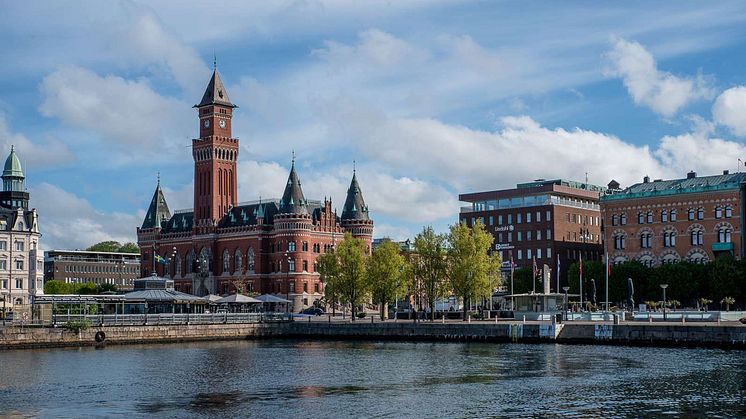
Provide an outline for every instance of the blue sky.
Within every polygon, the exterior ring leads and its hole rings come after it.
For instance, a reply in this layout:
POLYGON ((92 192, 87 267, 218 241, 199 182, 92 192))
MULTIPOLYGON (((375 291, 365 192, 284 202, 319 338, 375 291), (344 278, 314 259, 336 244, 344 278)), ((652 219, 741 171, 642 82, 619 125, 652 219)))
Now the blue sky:
POLYGON ((81 248, 105 239, 134 240, 160 171, 170 209, 191 208, 192 162, 188 145, 199 129, 192 105, 198 101, 209 79, 214 54, 231 98, 239 106, 232 126, 241 143, 239 162, 239 201, 281 196, 293 149, 307 199, 331 197, 340 210, 355 160, 363 193, 376 223, 376 236, 411 237, 429 223, 441 231, 457 219, 459 192, 504 188, 536 178, 569 178, 605 184, 613 178, 628 186, 645 176, 673 178, 693 169, 705 175, 736 168, 738 157, 746 161, 746 6, 741 2, 531 2, 463 1, 396 1, 291 0, 272 2, 45 2, 4 2, 0 16, 0 146, 7 151, 14 143, 25 166, 33 205, 39 209, 44 248, 81 248))

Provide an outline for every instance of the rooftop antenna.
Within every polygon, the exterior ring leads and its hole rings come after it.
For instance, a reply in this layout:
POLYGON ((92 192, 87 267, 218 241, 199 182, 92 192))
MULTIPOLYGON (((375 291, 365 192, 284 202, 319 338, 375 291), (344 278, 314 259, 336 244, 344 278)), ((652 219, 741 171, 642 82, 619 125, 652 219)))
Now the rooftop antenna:
POLYGON ((738 159, 738 163, 737 168, 738 166, 737 173, 739 173, 741 172, 742 161, 739 157, 738 159))
POLYGON ((588 173, 586 170, 585 175, 585 183, 588 184, 588 173))

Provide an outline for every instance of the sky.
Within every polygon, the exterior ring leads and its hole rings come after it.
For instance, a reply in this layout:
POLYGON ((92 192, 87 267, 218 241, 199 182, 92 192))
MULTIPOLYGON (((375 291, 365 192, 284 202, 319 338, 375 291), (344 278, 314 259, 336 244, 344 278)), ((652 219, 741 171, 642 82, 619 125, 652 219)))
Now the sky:
POLYGON ((19 2, 0 0, 0 151, 5 155, 14 144, 25 169, 32 207, 37 207, 44 249, 80 249, 103 240, 134 241, 159 177, 171 210, 192 208, 193 164, 189 144, 198 133, 197 104, 210 78, 214 57, 231 100, 238 105, 233 122, 234 135, 239 138, 238 201, 281 197, 293 154, 307 200, 330 197, 340 213, 355 164, 361 188, 375 225, 374 237, 409 238, 430 224, 442 232, 459 218, 459 193, 508 188, 537 178, 583 180, 603 186, 615 178, 623 187, 650 178, 678 178, 693 170, 703 175, 739 170, 738 161, 746 158, 746 5, 740 1, 541 2, 473 1, 354 1, 332 0, 231 1, 127 1, 19 2))

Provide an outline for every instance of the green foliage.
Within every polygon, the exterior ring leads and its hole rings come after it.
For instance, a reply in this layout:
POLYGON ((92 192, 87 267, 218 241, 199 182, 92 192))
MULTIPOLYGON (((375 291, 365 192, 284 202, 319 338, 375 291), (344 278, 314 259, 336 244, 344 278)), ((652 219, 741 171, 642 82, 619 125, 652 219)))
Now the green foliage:
POLYGON ((533 284, 532 277, 533 273, 531 268, 519 268, 514 270, 513 277, 513 289, 515 294, 528 293, 533 290, 533 284))
POLYGON ((318 270, 325 285, 325 292, 330 302, 338 301, 344 304, 351 304, 353 319, 355 318, 357 308, 365 301, 368 295, 368 290, 365 272, 366 264, 366 247, 363 240, 346 233, 343 240, 339 244, 334 253, 326 253, 318 258, 318 270))
POLYGON ((87 319, 80 320, 75 320, 66 322, 63 327, 70 330, 76 331, 86 330, 91 327, 91 321, 87 319))
POLYGON ((104 241, 93 245, 86 249, 87 251, 110 252, 138 253, 140 252, 139 248, 136 243, 128 242, 123 245, 116 241, 104 241))
POLYGON ((405 269, 406 261, 400 253, 400 249, 398 245, 389 240, 385 240, 378 248, 373 251, 371 257, 367 258, 366 277, 367 283, 373 297, 374 301, 380 303, 381 313, 381 318, 384 319, 387 313, 386 305, 398 296, 402 296, 406 293, 407 283, 407 278, 405 275, 405 269))
POLYGON ((103 283, 105 284, 99 284, 98 289, 98 293, 111 292, 118 292, 117 287, 113 284, 107 283, 103 283))
POLYGON ((462 298, 464 302, 463 308, 464 312, 463 318, 466 319, 467 304, 470 300, 482 297, 489 298, 494 290, 500 283, 499 269, 500 263, 499 256, 489 254, 493 241, 493 236, 487 232, 481 222, 477 222, 471 228, 462 222, 450 227, 450 234, 448 235, 447 268, 451 288, 454 294, 462 298))
MULTIPOLYGON (((435 307, 435 300, 441 297, 445 294, 447 287, 446 274, 447 276, 446 243, 446 237, 441 234, 436 234, 432 226, 423 227, 423 231, 416 236, 415 241, 415 253, 412 262, 413 291, 424 295, 427 300, 430 307, 435 307)), ((434 310, 431 310, 432 319, 434 320, 434 310)))
POLYGON ((58 280, 49 280, 44 285, 44 294, 75 294, 88 295, 99 294, 105 291, 117 291, 116 287, 112 284, 103 284, 97 285, 93 283, 68 283, 58 280))
POLYGON ((354 315, 356 318, 360 318, 361 319, 366 317, 366 312, 362 311, 364 312, 360 312, 354 315))

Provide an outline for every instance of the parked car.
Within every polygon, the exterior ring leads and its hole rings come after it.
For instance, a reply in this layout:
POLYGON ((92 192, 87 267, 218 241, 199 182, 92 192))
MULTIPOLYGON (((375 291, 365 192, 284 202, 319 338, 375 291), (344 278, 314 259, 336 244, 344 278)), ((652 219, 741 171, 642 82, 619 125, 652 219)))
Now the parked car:
POLYGON ((314 315, 318 316, 323 315, 325 314, 324 310, 320 308, 316 307, 310 307, 302 311, 303 314, 314 315))

